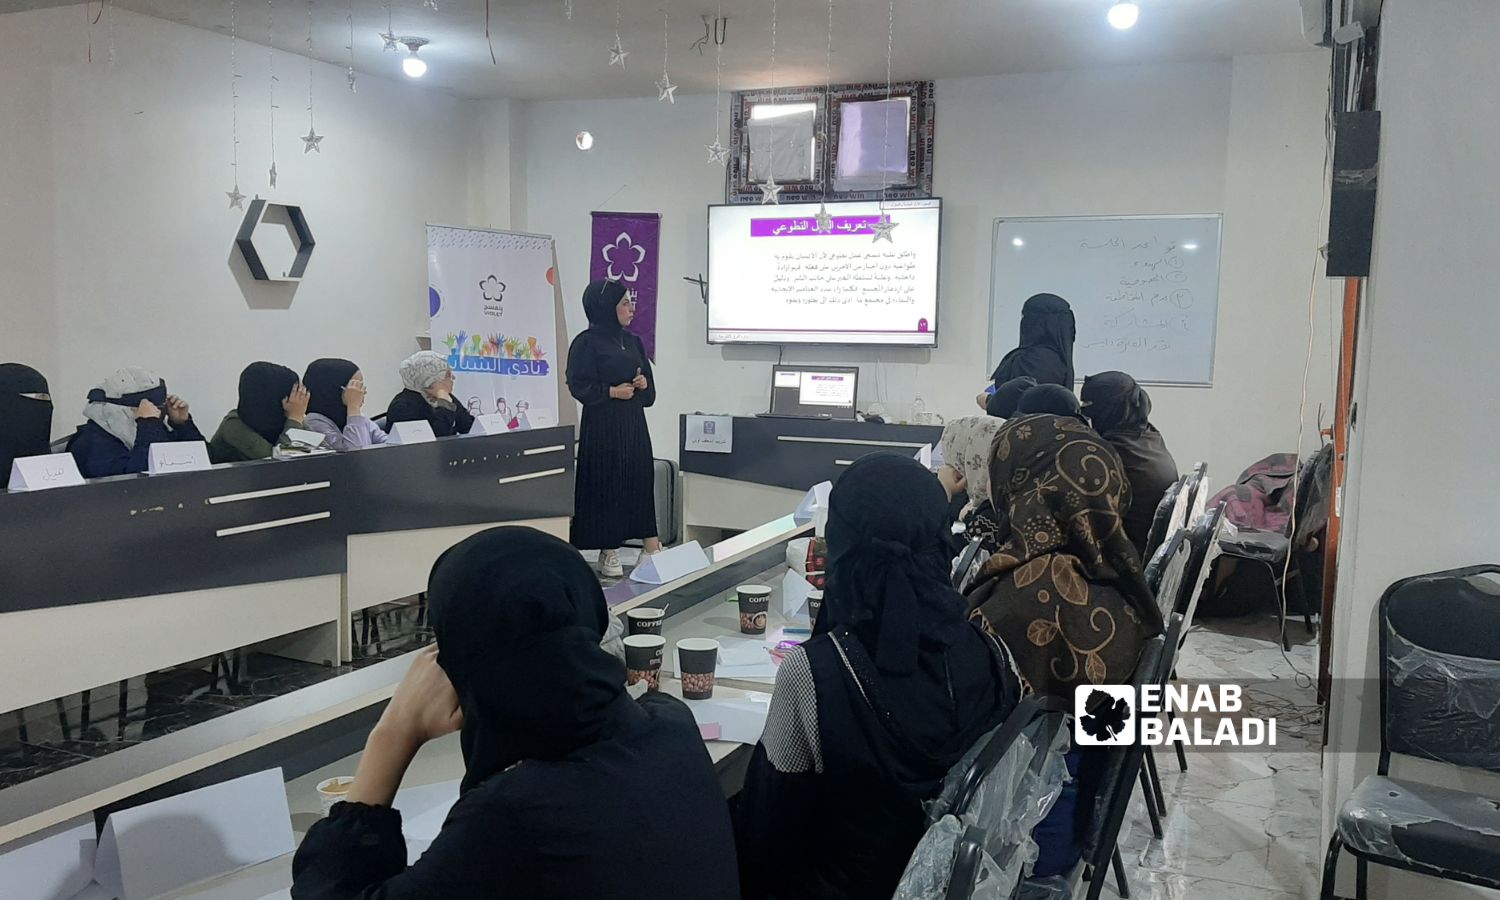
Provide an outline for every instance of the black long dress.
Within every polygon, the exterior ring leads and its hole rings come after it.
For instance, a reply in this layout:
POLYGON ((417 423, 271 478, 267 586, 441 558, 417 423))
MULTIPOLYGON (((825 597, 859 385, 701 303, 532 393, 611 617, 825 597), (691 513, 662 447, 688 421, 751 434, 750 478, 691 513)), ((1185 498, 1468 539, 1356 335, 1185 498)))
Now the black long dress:
MULTIPOLYGON (((574 515, 570 542, 579 549, 616 549, 626 540, 656 536, 657 526, 654 499, 653 453, 644 411, 656 401, 654 374, 640 338, 607 321, 595 324, 575 338, 568 353, 567 380, 571 395, 583 405, 579 433, 574 515), (610 398, 609 387, 630 382, 638 372, 646 377, 649 386, 627 401, 610 398)), ((613 318, 612 303, 606 312, 613 318)))

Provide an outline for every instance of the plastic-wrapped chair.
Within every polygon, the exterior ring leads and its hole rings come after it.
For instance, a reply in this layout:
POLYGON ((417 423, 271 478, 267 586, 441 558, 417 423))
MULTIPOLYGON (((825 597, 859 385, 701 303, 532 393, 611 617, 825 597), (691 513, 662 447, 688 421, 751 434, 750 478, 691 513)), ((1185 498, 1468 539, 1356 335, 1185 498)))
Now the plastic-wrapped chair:
POLYGON ((1500 890, 1500 799, 1389 777, 1393 753, 1500 774, 1500 641, 1500 565, 1485 565, 1404 579, 1393 584, 1380 600, 1380 753, 1377 774, 1363 779, 1341 809, 1325 862, 1321 898, 1333 899, 1338 857, 1343 850, 1356 858, 1358 900, 1367 898, 1369 863, 1500 890))
MULTIPOLYGON (((1131 800, 1147 748, 1138 741, 1130 745, 1112 748, 1097 793, 1084 853, 1084 880, 1087 884, 1086 900, 1098 900, 1112 865, 1120 895, 1129 897, 1127 878, 1117 845, 1120 830, 1131 800)), ((1159 683, 1163 672, 1171 666, 1171 649, 1176 647, 1177 635, 1172 628, 1180 629, 1180 617, 1175 617, 1167 635, 1157 637, 1148 642, 1142 652, 1133 681, 1137 691, 1146 684, 1159 683)))
MULTIPOLYGON (((1153 516, 1152 525, 1148 535, 1145 559, 1152 558, 1167 538, 1179 495, 1188 485, 1188 476, 1182 476, 1163 495, 1159 501, 1153 516)), ((1135 498, 1138 501, 1145 498, 1135 498)))
POLYGON ((1046 709, 1032 697, 1022 701, 1005 721, 980 740, 950 772, 938 797, 928 805, 929 820, 933 823, 914 852, 895 895, 896 900, 946 900, 950 897, 998 898, 1008 900, 1038 855, 1031 833, 1053 807, 1068 777, 1064 756, 1069 746, 1065 713, 1046 709), (965 848, 965 836, 983 836, 977 850, 965 848))
POLYGON ((970 542, 960 554, 954 565, 952 580, 954 587, 962 594, 978 574, 980 568, 988 557, 981 549, 982 541, 976 538, 970 542))
POLYGON ((1187 515, 1183 523, 1184 527, 1189 527, 1205 513, 1209 499, 1209 491, 1210 483, 1208 475, 1208 464, 1204 461, 1200 461, 1194 467, 1188 478, 1188 490, 1187 515))

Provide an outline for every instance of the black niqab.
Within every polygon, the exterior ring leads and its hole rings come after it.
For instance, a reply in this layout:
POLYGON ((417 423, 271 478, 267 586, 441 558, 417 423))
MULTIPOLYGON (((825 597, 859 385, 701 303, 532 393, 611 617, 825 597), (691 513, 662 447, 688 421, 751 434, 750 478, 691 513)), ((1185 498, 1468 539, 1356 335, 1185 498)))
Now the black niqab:
POLYGON ((486 530, 449 549, 433 566, 428 589, 431 619, 439 649, 438 661, 456 689, 465 718, 461 738, 466 770, 461 789, 465 793, 523 759, 556 760, 613 735, 629 717, 643 715, 624 691, 624 664, 599 647, 610 618, 598 579, 576 549, 558 539, 530 528, 512 526, 486 530))
POLYGON ((1031 388, 1022 395, 1017 407, 1017 415, 1049 415, 1073 417, 1082 420, 1080 399, 1070 390, 1060 385, 1046 384, 1031 388))
POLYGON ((287 367, 264 361, 252 363, 244 369, 239 379, 237 408, 238 418, 262 438, 274 446, 280 438, 286 418, 283 401, 288 398, 298 381, 297 373, 287 367))
POLYGON ((14 459, 48 454, 53 411, 52 401, 23 396, 28 394, 45 395, 50 394, 47 380, 36 370, 18 363, 0 364, 0 479, 8 479, 14 459))
POLYGON ((321 415, 329 419, 341 430, 347 425, 347 409, 343 400, 343 392, 355 374, 360 371, 358 366, 349 360, 336 358, 324 358, 313 361, 308 367, 302 379, 302 383, 310 393, 308 412, 321 415))
POLYGON ((952 643, 954 632, 964 627, 965 600, 951 587, 949 554, 944 532, 949 504, 938 478, 912 458, 879 452, 860 459, 840 477, 831 494, 827 535, 829 566, 828 588, 818 626, 822 632, 848 626, 857 635, 885 674, 909 675, 916 669, 919 645, 940 648, 952 643))
POLYGON ((991 377, 997 386, 1019 376, 1028 375, 1035 378, 1039 384, 1057 384, 1072 389, 1075 379, 1073 351, 1076 334, 1076 322, 1070 306, 1064 299, 1052 294, 1036 294, 1023 304, 1018 347, 1004 357, 991 377))
POLYGON ((1015 415, 1021 398, 1030 389, 1037 386, 1037 380, 1029 376, 1020 376, 1009 380, 1000 385, 987 401, 986 412, 990 416, 1007 419, 1015 415))
POLYGON ((619 322, 617 309, 618 305, 627 295, 627 289, 620 281, 600 280, 588 285, 583 294, 583 303, 590 326, 590 330, 612 335, 623 330, 619 322))
POLYGON ((1096 432, 1104 436, 1117 432, 1138 431, 1147 428, 1152 407, 1149 395, 1128 373, 1112 371, 1086 377, 1080 392, 1086 413, 1096 432))

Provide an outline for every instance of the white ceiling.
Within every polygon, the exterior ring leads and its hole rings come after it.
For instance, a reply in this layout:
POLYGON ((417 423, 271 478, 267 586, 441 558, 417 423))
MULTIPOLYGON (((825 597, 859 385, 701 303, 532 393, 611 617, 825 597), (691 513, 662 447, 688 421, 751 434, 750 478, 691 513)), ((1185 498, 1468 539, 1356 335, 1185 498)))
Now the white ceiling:
MULTIPOLYGON (((1104 18, 1113 0, 896 0, 893 72, 895 79, 927 79, 1141 63, 1227 59, 1235 55, 1310 50, 1301 38, 1298 0, 1139 0, 1140 24, 1128 31, 1115 31, 1104 18)), ((432 40, 420 53, 431 65, 423 84, 462 96, 540 99, 652 96, 663 66, 663 7, 670 11, 671 76, 684 94, 714 91, 713 45, 701 57, 690 45, 704 34, 703 13, 715 14, 719 0, 620 0, 620 37, 629 55, 626 72, 610 66, 608 49, 615 36, 615 0, 574 0, 571 21, 564 14, 565 0, 490 0, 490 27, 497 64, 492 64, 485 37, 486 0, 437 0, 437 12, 424 7, 422 0, 392 2, 394 31, 432 40)), ((399 53, 382 51, 387 4, 380 0, 314 0, 315 56, 342 65, 347 61, 349 8, 353 7, 356 70, 399 77, 399 53)), ((834 82, 885 81, 888 0, 835 0, 832 75, 834 82)), ((784 86, 824 82, 828 27, 828 0, 778 0, 776 82, 784 86)), ((771 85, 772 0, 722 0, 723 14, 730 19, 723 55, 725 90, 771 85)), ((230 0, 113 0, 119 7, 223 33, 228 31, 230 0)), ((274 0, 277 47, 302 53, 306 41, 307 0, 274 0)), ((265 43, 267 0, 238 0, 239 37, 265 43)), ((49 0, 0 0, 0 12, 66 4, 49 0)))

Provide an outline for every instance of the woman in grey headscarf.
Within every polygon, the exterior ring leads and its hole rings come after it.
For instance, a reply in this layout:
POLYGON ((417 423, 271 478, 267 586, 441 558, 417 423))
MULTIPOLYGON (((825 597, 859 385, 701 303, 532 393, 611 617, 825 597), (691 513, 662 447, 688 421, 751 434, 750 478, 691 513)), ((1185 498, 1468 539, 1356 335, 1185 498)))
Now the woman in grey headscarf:
POLYGON ((398 422, 415 421, 428 421, 435 435, 441 437, 469 433, 475 419, 467 410, 453 399, 454 375, 446 357, 434 351, 420 351, 407 358, 401 365, 399 370, 404 388, 391 402, 387 414, 388 430, 398 422))
POLYGON ((90 393, 83 414, 87 420, 69 441, 68 450, 75 457, 81 474, 87 478, 145 472, 148 467, 150 444, 172 441, 204 441, 203 437, 191 419, 188 403, 176 396, 168 394, 164 382, 156 374, 141 368, 130 367, 118 370, 90 393))

